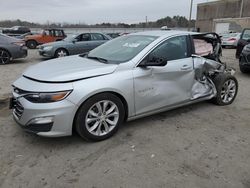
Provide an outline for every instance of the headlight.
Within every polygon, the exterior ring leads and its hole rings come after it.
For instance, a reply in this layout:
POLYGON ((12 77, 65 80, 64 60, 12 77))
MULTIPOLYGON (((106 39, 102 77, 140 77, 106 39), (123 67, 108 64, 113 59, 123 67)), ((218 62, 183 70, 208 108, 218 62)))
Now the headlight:
POLYGON ((66 98, 71 92, 72 91, 62 91, 64 92, 48 93, 34 93, 25 95, 24 98, 31 102, 36 103, 48 103, 60 101, 66 98))
POLYGON ((45 46, 43 49, 43 50, 48 51, 49 51, 54 47, 50 46, 45 46))

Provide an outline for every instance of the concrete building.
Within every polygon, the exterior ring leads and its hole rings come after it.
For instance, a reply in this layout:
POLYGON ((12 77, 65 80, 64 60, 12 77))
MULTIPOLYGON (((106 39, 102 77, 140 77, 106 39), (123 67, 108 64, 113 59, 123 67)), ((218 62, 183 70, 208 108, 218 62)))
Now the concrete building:
POLYGON ((241 32, 243 28, 250 28, 250 0, 220 0, 218 1, 210 2, 198 4, 197 9, 196 29, 200 29, 201 32, 208 32, 213 31, 219 33, 221 33, 231 31, 241 32))

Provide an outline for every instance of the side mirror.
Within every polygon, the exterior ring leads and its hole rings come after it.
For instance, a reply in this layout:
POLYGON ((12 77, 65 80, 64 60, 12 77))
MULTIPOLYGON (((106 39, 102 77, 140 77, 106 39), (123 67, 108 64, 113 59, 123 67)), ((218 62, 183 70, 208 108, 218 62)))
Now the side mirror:
POLYGON ((162 57, 158 57, 149 55, 150 56, 148 56, 137 66, 141 67, 154 66, 165 66, 167 63, 168 62, 167 59, 166 59, 162 57))
POLYGON ((246 41, 250 43, 250 39, 249 39, 246 41))
POLYGON ((72 43, 76 43, 77 41, 77 39, 73 39, 72 42, 72 43))

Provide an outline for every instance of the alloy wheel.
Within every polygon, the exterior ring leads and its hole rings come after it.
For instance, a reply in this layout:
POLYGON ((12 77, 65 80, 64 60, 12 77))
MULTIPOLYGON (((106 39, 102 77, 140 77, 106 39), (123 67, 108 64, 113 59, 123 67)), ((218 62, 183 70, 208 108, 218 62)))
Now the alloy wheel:
POLYGON ((1 64, 5 64, 9 62, 10 60, 10 56, 7 51, 3 50, 0 50, 0 62, 1 64))
POLYGON ((236 84, 234 80, 230 79, 226 81, 222 87, 221 92, 221 98, 224 103, 228 103, 232 101, 230 100, 233 100, 236 93, 236 84))
POLYGON ((111 101, 107 100, 103 100, 96 103, 88 110, 85 120, 85 124, 88 131, 92 134, 96 136, 102 136, 106 135, 113 130, 116 126, 118 122, 119 118, 119 110, 116 104, 111 101))
POLYGON ((60 49, 57 53, 57 57, 63 57, 67 56, 67 52, 66 51, 61 49, 61 51, 60 49))

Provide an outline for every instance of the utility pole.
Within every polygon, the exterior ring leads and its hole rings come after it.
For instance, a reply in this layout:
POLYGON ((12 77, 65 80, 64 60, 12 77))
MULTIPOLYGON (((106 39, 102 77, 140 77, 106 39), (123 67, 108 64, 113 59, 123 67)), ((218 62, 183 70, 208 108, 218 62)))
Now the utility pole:
POLYGON ((188 31, 190 31, 191 20, 192 12, 193 4, 193 0, 191 0, 190 9, 189 20, 188 27, 188 31))
POLYGON ((146 19, 145 27, 147 27, 148 22, 148 18, 147 15, 145 19, 146 19))
POLYGON ((241 19, 243 15, 243 12, 244 0, 242 0, 241 3, 240 16, 241 19))

